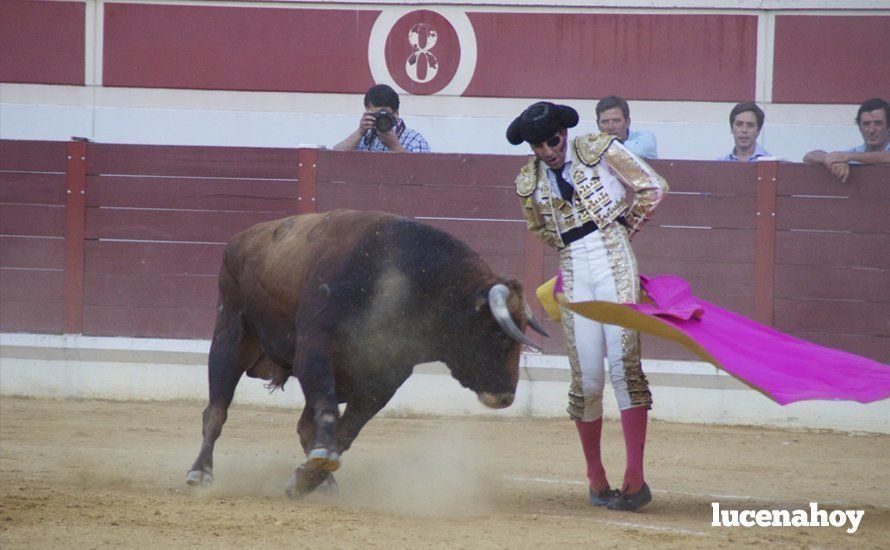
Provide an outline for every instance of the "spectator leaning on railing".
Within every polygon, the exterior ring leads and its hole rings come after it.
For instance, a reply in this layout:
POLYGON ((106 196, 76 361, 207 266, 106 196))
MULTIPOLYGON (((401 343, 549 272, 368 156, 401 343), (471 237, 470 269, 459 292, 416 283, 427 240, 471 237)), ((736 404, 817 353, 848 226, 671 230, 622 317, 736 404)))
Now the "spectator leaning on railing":
POLYGON ((827 152, 822 150, 814 150, 807 153, 803 158, 804 162, 817 163, 822 164, 844 183, 849 178, 849 164, 854 163, 872 164, 877 163, 890 163, 890 128, 888 128, 888 119, 890 119, 890 105, 882 98, 873 98, 863 102, 860 106, 855 120, 863 139, 863 144, 844 151, 827 152))

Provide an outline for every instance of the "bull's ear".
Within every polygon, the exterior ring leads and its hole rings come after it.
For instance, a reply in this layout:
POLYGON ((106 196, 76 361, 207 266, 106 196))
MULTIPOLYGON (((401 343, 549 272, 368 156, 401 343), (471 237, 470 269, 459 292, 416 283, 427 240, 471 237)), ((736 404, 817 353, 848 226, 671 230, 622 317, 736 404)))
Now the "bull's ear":
POLYGON ((483 294, 480 294, 476 296, 474 304, 474 308, 476 312, 480 312, 483 307, 488 303, 487 295, 483 294))

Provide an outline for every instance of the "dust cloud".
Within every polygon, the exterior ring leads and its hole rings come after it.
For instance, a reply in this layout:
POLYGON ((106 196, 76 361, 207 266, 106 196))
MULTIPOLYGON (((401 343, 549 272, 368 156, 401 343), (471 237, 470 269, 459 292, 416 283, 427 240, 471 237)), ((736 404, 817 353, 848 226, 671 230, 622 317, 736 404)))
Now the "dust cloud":
POLYGON ((434 433, 415 433, 409 446, 388 449, 368 457, 369 453, 346 455, 344 467, 337 475, 340 489, 337 505, 366 508, 410 516, 462 517, 473 516, 489 512, 495 508, 495 495, 500 482, 491 449, 482 442, 470 440, 463 431, 445 428, 434 433))
MULTIPOLYGON (((469 517, 489 513, 497 508, 497 496, 503 484, 495 449, 462 430, 447 426, 451 421, 442 418, 441 425, 406 434, 410 439, 369 448, 360 444, 344 454, 342 467, 334 474, 340 490, 333 494, 320 490, 293 504, 313 507, 318 505, 370 510, 419 517, 469 517)), ((158 489, 187 494, 200 500, 210 500, 248 497, 287 502, 284 490, 293 470, 302 460, 301 453, 275 449, 257 453, 242 446, 238 449, 217 450, 214 463, 214 483, 208 487, 186 487, 185 475, 194 446, 184 446, 173 451, 105 449, 99 455, 75 448, 60 463, 61 468, 77 486, 132 492, 154 492, 158 489)), ((293 434, 283 447, 298 447, 293 434)))

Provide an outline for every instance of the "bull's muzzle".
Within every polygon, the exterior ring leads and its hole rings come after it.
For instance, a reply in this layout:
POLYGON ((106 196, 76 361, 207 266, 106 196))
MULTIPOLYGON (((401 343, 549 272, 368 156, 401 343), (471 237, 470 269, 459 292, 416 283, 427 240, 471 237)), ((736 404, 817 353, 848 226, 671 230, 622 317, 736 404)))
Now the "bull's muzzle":
POLYGON ((480 402, 489 408, 500 409, 508 407, 513 403, 515 395, 514 393, 499 393, 495 394, 486 392, 482 392, 477 394, 480 402))

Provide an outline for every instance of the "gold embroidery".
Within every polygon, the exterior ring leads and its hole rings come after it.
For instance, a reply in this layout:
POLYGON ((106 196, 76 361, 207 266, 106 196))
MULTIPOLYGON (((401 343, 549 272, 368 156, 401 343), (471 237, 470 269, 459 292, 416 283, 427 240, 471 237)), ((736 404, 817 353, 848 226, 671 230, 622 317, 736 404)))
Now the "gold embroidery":
POLYGON ((612 142, 618 139, 614 136, 603 134, 587 134, 574 139, 574 143, 579 159, 589 166, 593 166, 600 162, 602 155, 609 147, 612 142))
MULTIPOLYGON (((585 402, 581 378, 581 369, 575 343, 574 322, 574 313, 561 306, 562 312, 562 323, 571 371, 571 381, 568 392, 568 401, 567 412, 572 420, 582 420, 585 402)), ((560 251, 559 261, 563 279, 563 288, 566 298, 571 302, 574 294, 574 275, 570 249, 566 248, 560 251)))
POLYGON ((620 147, 609 147, 605 152, 605 158, 606 162, 623 182, 632 188, 635 194, 633 205, 625 215, 631 234, 637 232, 648 219, 652 212, 668 191, 667 182, 652 169, 646 162, 635 156, 622 146, 620 147))
POLYGON ((536 158, 531 158, 521 170, 520 173, 515 180, 516 190, 517 194, 521 197, 529 197, 534 192, 536 184, 536 158))
MULTIPOLYGON (((602 235, 616 286, 618 303, 638 303, 640 295, 639 276, 637 262, 629 242, 627 230, 622 225, 612 224, 602 231, 602 235)), ((639 332, 622 328, 621 333, 622 357, 623 370, 632 407, 643 406, 651 407, 652 401, 651 393, 641 365, 641 349, 639 332)))
POLYGON ((577 187, 578 184, 586 179, 588 177, 585 173, 578 165, 573 163, 574 165, 572 172, 572 178, 573 184, 577 187))
POLYGON ((538 169, 537 189, 540 200, 540 206, 544 222, 544 229, 540 234, 545 243, 556 248, 562 248, 564 244, 559 233, 556 220, 558 211, 554 203, 555 200, 562 200, 556 197, 551 197, 551 191, 550 184, 544 169, 538 169))
POLYGON ((560 234, 592 221, 600 228, 606 227, 620 216, 625 216, 632 233, 636 232, 667 191, 667 184, 648 165, 631 154, 612 136, 600 134, 580 136, 569 142, 569 152, 573 162, 571 175, 576 191, 573 203, 568 203, 552 193, 546 170, 538 159, 531 157, 515 180, 518 195, 531 199, 523 203, 524 212, 529 230, 539 237, 547 244, 559 249, 565 246, 560 234), (600 162, 603 158, 622 182, 634 189, 635 197, 632 209, 624 198, 613 199, 605 190, 599 176, 600 162))

